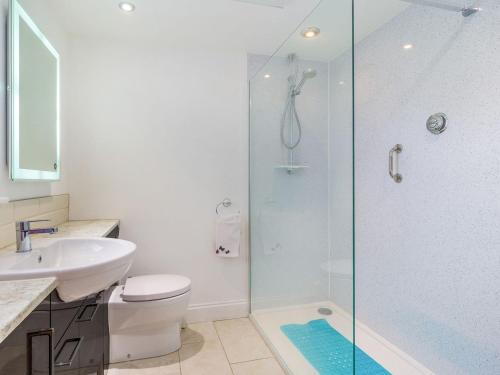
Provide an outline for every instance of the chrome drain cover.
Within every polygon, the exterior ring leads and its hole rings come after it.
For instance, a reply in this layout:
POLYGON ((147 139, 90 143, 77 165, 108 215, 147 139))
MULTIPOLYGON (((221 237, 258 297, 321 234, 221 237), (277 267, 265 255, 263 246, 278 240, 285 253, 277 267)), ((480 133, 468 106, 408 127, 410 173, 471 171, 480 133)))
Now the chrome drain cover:
POLYGON ((323 307, 322 307, 318 309, 318 313, 322 315, 332 315, 332 313, 333 313, 331 309, 323 307))

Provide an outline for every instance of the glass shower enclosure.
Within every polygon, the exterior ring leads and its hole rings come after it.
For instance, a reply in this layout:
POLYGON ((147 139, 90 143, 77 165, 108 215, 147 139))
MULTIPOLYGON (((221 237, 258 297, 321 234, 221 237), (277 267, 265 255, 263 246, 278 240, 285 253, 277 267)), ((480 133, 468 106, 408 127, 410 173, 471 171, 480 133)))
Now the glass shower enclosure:
POLYGON ((289 374, 403 374, 485 375, 500 374, 500 233, 499 229, 500 144, 500 68, 500 2, 492 0, 323 0, 272 56, 249 55, 250 116, 251 318, 289 374))
POLYGON ((322 1, 273 56, 249 55, 250 96, 250 177, 251 245, 251 316, 256 325, 291 373, 298 374, 314 373, 318 366, 324 371, 345 371, 352 374, 353 358, 353 144, 352 1, 322 1), (317 342, 314 335, 322 332, 337 342, 335 360, 328 363, 310 363, 307 353, 312 353, 329 341, 317 342), (311 332, 305 343, 299 344, 297 340, 305 332, 311 332))

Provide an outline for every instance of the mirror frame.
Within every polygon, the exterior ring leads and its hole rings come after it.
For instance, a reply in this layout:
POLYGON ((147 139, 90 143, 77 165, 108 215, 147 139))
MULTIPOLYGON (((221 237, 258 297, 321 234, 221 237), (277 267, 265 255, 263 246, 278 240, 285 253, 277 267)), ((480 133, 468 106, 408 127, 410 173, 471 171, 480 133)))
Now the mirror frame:
POLYGON ((24 180, 55 181, 60 179, 60 67, 60 58, 57 51, 18 2, 17 0, 9 0, 9 7, 8 32, 8 54, 7 65, 8 77, 7 90, 8 150, 8 159, 10 178, 14 181, 24 180), (57 99, 56 129, 57 145, 56 156, 57 169, 54 171, 45 171, 20 168, 20 159, 19 136, 20 132, 19 115, 19 93, 20 89, 19 82, 19 30, 20 18, 24 21, 56 59, 57 63, 57 88, 56 101, 57 99))

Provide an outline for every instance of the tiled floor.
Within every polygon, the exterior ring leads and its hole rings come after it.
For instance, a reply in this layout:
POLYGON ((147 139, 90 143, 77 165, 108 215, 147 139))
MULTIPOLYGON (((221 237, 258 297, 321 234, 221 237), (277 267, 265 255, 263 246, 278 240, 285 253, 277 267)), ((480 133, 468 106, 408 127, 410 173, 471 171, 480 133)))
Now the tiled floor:
POLYGON ((213 322, 191 324, 187 328, 182 330, 182 346, 179 351, 163 357, 122 363, 113 365, 107 370, 107 375, 284 375, 283 371, 274 357, 254 327, 250 320, 245 318, 213 322))

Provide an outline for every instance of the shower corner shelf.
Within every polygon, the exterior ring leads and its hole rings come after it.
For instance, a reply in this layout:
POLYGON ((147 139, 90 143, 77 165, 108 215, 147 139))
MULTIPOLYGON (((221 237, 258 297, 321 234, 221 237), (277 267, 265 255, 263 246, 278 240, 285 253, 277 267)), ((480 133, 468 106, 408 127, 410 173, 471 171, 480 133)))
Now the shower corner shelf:
POLYGON ((285 170, 290 174, 301 170, 310 168, 310 166, 305 164, 279 164, 274 167, 274 169, 281 170, 285 170))

